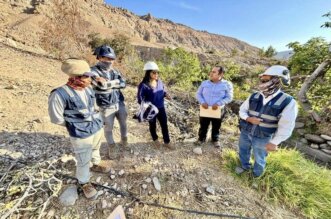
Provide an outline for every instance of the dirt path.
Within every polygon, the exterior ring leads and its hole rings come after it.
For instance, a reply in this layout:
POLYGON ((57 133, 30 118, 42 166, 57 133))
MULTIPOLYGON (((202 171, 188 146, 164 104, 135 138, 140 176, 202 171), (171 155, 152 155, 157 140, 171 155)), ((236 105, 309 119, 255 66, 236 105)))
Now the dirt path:
MULTIPOLYGON (((99 174, 93 173, 92 181, 113 187, 123 191, 128 191, 138 196, 143 200, 180 208, 240 215, 257 218, 299 218, 296 215, 280 206, 269 204, 255 191, 242 185, 221 167, 220 153, 210 145, 204 146, 202 155, 196 155, 191 151, 194 147, 192 142, 176 142, 177 150, 172 151, 162 148, 155 148, 150 145, 150 139, 147 125, 137 123, 131 119, 134 107, 136 87, 129 87, 124 91, 130 111, 128 124, 129 128, 129 142, 130 150, 122 150, 122 156, 117 160, 111 161, 113 169, 111 175, 99 174), (151 181, 152 177, 157 177, 161 185, 161 191, 157 192, 151 181), (207 187, 212 191, 206 192, 207 187), (114 175, 113 180, 109 176, 114 175), (125 172, 120 174, 121 169, 125 172)), ((65 129, 49 123, 47 111, 47 101, 48 95, 52 89, 66 82, 66 76, 60 73, 60 62, 19 52, 0 44, 0 146, 0 154, 9 153, 36 161, 59 158, 66 154, 71 155, 70 145, 65 129)), ((197 215, 166 210, 147 206, 132 204, 129 199, 116 196, 104 190, 96 200, 88 201, 80 194, 79 199, 73 207, 63 207, 55 200, 45 212, 53 212, 59 218, 106 218, 117 204, 123 204, 127 209, 128 218, 205 218, 197 215), (107 202, 107 207, 101 204, 107 202)), ((224 147, 232 146, 236 144, 223 138, 224 147)), ((63 165, 62 168, 67 168, 74 176, 74 166, 63 165)), ((115 138, 119 141, 118 123, 115 127, 115 138)), ((180 132, 172 125, 172 137, 180 132)), ((106 158, 106 148, 104 144, 101 151, 103 157, 106 158)), ((64 181, 65 186, 69 181, 64 181)))

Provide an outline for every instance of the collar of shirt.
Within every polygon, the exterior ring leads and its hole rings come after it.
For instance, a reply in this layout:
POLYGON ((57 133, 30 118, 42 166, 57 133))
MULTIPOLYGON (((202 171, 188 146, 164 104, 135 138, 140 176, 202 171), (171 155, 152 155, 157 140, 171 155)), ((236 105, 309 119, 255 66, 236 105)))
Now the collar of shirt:
POLYGON ((281 91, 280 88, 278 91, 271 95, 266 98, 261 91, 260 94, 262 95, 263 99, 263 105, 265 105, 271 100, 278 95, 281 91))

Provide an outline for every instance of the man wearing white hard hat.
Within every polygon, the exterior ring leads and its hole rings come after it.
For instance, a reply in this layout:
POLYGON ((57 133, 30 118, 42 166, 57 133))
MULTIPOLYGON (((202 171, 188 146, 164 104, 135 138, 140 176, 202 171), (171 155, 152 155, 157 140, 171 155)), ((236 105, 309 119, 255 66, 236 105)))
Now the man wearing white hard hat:
POLYGON ((90 68, 87 62, 83 60, 73 59, 68 59, 62 63, 61 70, 70 77, 69 78, 68 82, 64 85, 53 90, 50 95, 48 105, 48 110, 51 122, 61 126, 65 126, 69 134, 75 156, 77 162, 76 167, 76 177, 81 185, 84 195, 88 198, 93 198, 97 193, 96 189, 89 183, 90 173, 90 163, 92 171, 107 173, 110 171, 110 167, 108 163, 104 161, 101 161, 99 150, 101 142, 103 122, 99 113, 94 109, 95 97, 93 90, 91 87, 90 68))
POLYGON ((293 130, 295 126, 295 121, 298 111, 296 103, 293 97, 281 91, 282 85, 290 85, 290 72, 285 66, 275 65, 269 68, 259 76, 260 81, 258 87, 260 91, 254 93, 241 105, 239 114, 240 118, 240 127, 241 133, 239 143, 239 156, 241 164, 240 168, 236 166, 235 173, 240 174, 253 168, 252 172, 254 177, 258 177, 262 175, 266 165, 266 159, 268 152, 277 150, 277 146, 291 136, 293 130), (251 152, 253 150, 254 160, 254 164, 252 168, 250 162, 251 152))

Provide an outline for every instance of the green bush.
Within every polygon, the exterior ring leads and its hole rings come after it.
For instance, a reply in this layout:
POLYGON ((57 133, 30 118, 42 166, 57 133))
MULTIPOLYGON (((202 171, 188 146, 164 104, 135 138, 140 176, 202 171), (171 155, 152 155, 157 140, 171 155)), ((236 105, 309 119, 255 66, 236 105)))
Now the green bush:
POLYGON ((201 80, 201 72, 200 63, 197 55, 192 53, 188 52, 181 48, 172 49, 168 48, 164 50, 162 58, 156 61, 160 69, 162 78, 167 84, 172 85, 186 89, 189 89, 193 87, 192 83, 201 80))
MULTIPOLYGON (((259 184, 258 190, 270 201, 278 203, 283 203, 292 209, 296 209, 299 208, 303 215, 309 218, 313 218, 326 219, 331 218, 331 185, 331 171, 325 168, 323 168, 304 158, 302 154, 295 150, 280 149, 278 152, 270 153, 267 159, 267 165, 264 175, 257 179, 253 179, 250 173, 240 175, 239 178, 247 185, 251 184, 253 180, 259 184)), ((224 161, 224 166, 233 173, 235 167, 239 165, 239 161, 237 153, 232 150, 225 150, 222 156, 222 160, 224 161)))

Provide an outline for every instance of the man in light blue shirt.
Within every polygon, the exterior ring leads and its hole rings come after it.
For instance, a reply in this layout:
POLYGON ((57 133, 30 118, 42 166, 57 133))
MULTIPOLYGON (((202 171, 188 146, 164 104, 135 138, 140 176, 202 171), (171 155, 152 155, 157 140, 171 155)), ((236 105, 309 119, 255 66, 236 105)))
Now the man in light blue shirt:
MULTIPOLYGON (((219 110, 219 108, 223 109, 226 104, 230 103, 233 98, 233 88, 232 83, 223 79, 224 73, 224 68, 221 66, 214 66, 209 75, 209 80, 204 80, 198 89, 196 96, 200 104, 204 109, 208 109, 210 107, 214 110, 219 110)), ((220 118, 200 117, 200 121, 199 136, 197 143, 201 144, 206 141, 206 137, 208 130, 209 124, 212 123, 212 130, 211 137, 214 147, 220 147, 219 137, 221 124, 224 114, 224 109, 221 114, 220 118)))

